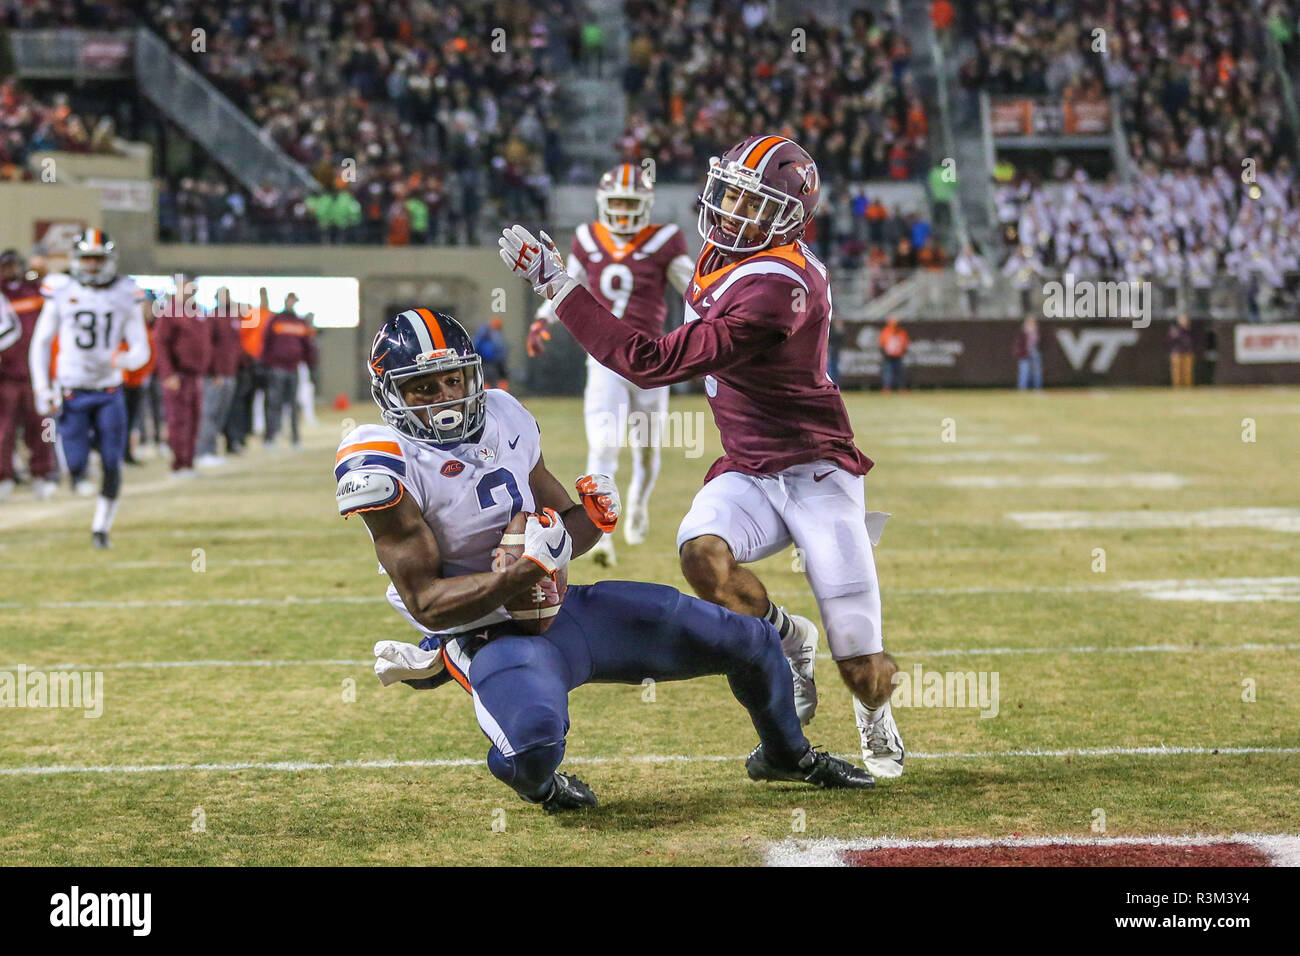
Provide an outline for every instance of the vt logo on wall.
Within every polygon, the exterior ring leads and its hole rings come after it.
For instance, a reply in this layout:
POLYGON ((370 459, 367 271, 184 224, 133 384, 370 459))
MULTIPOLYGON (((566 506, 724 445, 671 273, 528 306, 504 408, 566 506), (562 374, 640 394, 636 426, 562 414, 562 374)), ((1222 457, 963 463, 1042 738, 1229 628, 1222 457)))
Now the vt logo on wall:
POLYGON ((1093 359, 1087 370, 1102 375, 1108 372, 1122 347, 1135 345, 1140 337, 1138 331, 1131 329, 1086 328, 1078 332, 1065 328, 1056 329, 1056 338, 1072 368, 1077 371, 1082 371, 1091 353, 1093 359))

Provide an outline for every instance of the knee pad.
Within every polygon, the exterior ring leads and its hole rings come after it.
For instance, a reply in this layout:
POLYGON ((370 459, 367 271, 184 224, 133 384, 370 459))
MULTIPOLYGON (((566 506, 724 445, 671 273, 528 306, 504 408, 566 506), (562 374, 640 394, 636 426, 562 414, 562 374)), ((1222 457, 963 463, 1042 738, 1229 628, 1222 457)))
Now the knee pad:
POLYGON ((832 657, 838 660, 877 653, 883 650, 879 596, 877 592, 871 591, 823 599, 818 605, 832 657))
POLYGON ((564 740, 553 743, 533 747, 508 757, 503 755, 495 745, 489 750, 488 765, 493 775, 527 799, 536 800, 544 796, 550 788, 550 780, 563 759, 565 747, 564 740))

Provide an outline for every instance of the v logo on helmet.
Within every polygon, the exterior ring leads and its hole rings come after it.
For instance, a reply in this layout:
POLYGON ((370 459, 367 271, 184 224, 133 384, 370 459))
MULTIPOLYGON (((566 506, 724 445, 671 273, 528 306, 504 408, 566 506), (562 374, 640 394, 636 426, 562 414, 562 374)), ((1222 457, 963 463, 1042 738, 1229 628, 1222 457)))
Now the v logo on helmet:
POLYGON ((819 173, 815 163, 810 161, 806 163, 796 163, 791 167, 802 179, 804 184, 802 192, 806 195, 816 191, 820 184, 819 173))

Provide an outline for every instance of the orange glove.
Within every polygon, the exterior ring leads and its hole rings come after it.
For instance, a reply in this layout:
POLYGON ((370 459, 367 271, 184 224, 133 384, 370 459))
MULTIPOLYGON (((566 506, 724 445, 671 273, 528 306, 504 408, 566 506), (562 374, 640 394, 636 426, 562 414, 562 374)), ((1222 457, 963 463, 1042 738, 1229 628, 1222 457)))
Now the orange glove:
POLYGON ((541 356, 544 352, 544 342, 550 340, 549 323, 544 319, 537 319, 530 326, 527 339, 526 349, 528 357, 532 358, 541 356))
POLYGON ((593 474, 579 478, 575 483, 585 510, 591 521, 605 533, 612 533, 621 514, 621 502, 617 488, 612 478, 604 475, 593 474))

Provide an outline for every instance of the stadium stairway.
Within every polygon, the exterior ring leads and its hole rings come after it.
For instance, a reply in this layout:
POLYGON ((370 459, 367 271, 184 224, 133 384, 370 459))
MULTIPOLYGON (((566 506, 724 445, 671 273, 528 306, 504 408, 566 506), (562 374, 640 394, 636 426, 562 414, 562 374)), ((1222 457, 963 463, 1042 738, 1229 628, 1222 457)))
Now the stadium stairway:
POLYGON ((312 193, 319 191, 319 186, 306 170, 285 154, 275 142, 261 133, 249 118, 192 67, 169 49, 161 38, 145 27, 135 29, 134 64, 138 88, 156 107, 181 128, 251 192, 268 183, 279 189, 297 189, 312 193))
POLYGON ((573 109, 571 125, 566 128, 564 146, 570 164, 568 181, 588 183, 596 181, 602 172, 614 165, 617 158, 617 142, 625 127, 626 102, 621 80, 622 72, 627 63, 627 31, 622 2, 594 4, 593 15, 603 34, 604 46, 600 69, 595 71, 592 64, 579 65, 567 80, 567 93, 573 109))
POLYGON ((111 79, 133 78, 143 96, 182 130, 250 191, 267 184, 280 188, 316 192, 319 187, 306 171, 256 128, 250 119, 149 29, 139 26, 118 31, 86 31, 72 28, 12 30, 9 36, 15 67, 19 77, 62 80, 111 79), (82 53, 97 46, 130 50, 130 55, 116 58, 105 68, 97 68, 95 59, 82 53))

